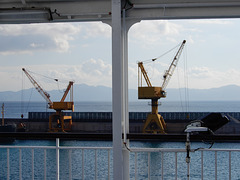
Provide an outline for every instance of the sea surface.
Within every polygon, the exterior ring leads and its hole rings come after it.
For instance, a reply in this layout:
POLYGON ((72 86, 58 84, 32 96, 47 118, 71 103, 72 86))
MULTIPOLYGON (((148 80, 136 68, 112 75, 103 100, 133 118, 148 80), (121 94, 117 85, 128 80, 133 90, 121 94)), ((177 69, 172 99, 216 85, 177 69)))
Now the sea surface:
MULTIPOLYGON (((240 101, 192 101, 188 102, 170 101, 163 101, 159 103, 159 112, 240 112, 240 101)), ((48 109, 48 105, 45 102, 0 102, 0 106, 4 103, 4 118, 20 118, 22 113, 26 119, 28 116, 28 112, 48 112, 53 110, 48 109)), ((74 102, 75 112, 112 112, 112 102, 74 102)), ((150 101, 143 100, 136 102, 129 102, 129 112, 150 112, 151 110, 150 101)))
MULTIPOLYGON (((67 150, 60 150, 60 179, 87 180, 95 179, 94 171, 97 166, 97 179, 103 180, 108 179, 108 152, 103 150, 83 150, 79 149, 67 150), (72 178, 69 179, 70 173, 72 178), (84 179, 82 174, 84 171, 84 179), (69 171, 70 166, 72 170, 69 171)), ((143 180, 148 179, 148 162, 150 162, 150 180, 161 180, 162 162, 164 162, 164 180, 175 180, 175 153, 166 153, 162 156, 158 151, 150 154, 144 152, 136 154, 130 151, 130 179, 135 180, 135 165, 137 165, 137 180, 143 180)), ((27 149, 21 148, 21 152, 19 149, 9 149, 9 161, 10 171, 9 169, 10 180, 23 179, 25 180, 32 179, 32 169, 34 169, 34 179, 40 180, 44 179, 44 149, 27 149), (21 171, 18 170, 21 165, 21 171)), ((240 180, 240 152, 232 152, 230 158, 228 152, 223 152, 217 153, 218 160, 215 162, 216 153, 212 152, 208 153, 204 152, 204 179, 215 179, 215 163, 217 163, 217 179, 224 180, 229 178, 229 158, 231 159, 231 178, 235 180, 240 180)), ((159 107, 159 112, 239 112, 240 108, 240 101, 216 101, 212 102, 202 101, 194 102, 168 102, 163 101, 159 107)), ((0 102, 1 104, 4 103, 4 114, 6 118, 19 118, 22 113, 26 118, 29 112, 42 112, 49 111, 45 102, 0 102)), ((112 102, 75 102, 75 111, 86 112, 112 112, 112 102)), ((185 143, 181 142, 133 142, 130 142, 130 148, 134 147, 147 148, 176 148, 185 149, 185 143)), ((201 180, 201 152, 197 151, 190 154, 191 158, 190 167, 190 180, 201 180)), ((60 141, 60 146, 101 147, 112 147, 112 141, 80 141, 74 140, 72 141, 60 141)), ((56 173, 55 165, 56 161, 56 150, 50 149, 46 151, 46 177, 50 180, 54 180, 56 173)), ((12 143, 7 145, 16 146, 56 146, 56 141, 38 140, 17 140, 12 143)), ((185 161, 186 152, 177 154, 178 180, 183 180, 187 179, 187 165, 185 161)), ((129 102, 129 112, 148 112, 152 109, 148 101, 129 102)), ((7 149, 0 149, 0 180, 7 180, 7 149)), ((240 143, 215 143, 212 148, 217 149, 223 149, 227 148, 234 149, 240 149, 240 143)), ((191 142, 191 149, 204 148, 208 148, 210 145, 200 142, 191 142)), ((112 167, 112 151, 110 151, 110 167, 112 167)), ((110 168, 110 179, 112 179, 112 168, 110 168)))

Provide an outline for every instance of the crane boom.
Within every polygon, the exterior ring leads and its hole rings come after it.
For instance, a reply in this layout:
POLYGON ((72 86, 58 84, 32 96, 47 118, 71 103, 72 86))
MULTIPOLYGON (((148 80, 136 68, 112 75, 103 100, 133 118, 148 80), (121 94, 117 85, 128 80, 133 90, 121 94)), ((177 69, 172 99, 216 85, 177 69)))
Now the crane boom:
POLYGON ((37 83, 38 82, 34 80, 34 79, 28 72, 25 68, 22 68, 22 70, 26 75, 29 79, 32 84, 33 84, 36 89, 41 95, 48 103, 50 108, 51 107, 52 107, 53 104, 51 100, 50 101, 50 96, 47 92, 43 90, 41 86, 37 83))
POLYGON ((143 75, 148 86, 148 87, 152 87, 151 83, 149 79, 146 71, 143 65, 143 62, 138 62, 138 67, 140 68, 141 72, 142 76, 143 75))
POLYGON ((176 54, 169 68, 165 73, 163 77, 164 79, 162 86, 162 90, 165 90, 166 87, 169 82, 169 80, 170 80, 177 65, 178 61, 183 49, 186 42, 186 40, 184 40, 181 45, 176 54))

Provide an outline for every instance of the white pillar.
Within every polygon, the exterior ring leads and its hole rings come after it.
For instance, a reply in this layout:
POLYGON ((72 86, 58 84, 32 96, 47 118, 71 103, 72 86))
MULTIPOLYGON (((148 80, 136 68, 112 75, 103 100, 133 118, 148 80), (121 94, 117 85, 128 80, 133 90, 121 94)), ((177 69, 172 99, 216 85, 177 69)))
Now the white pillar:
POLYGON ((121 0, 112 0, 112 20, 111 24, 112 28, 112 111, 113 133, 113 179, 116 180, 123 180, 123 167, 122 138, 122 131, 123 107, 123 54, 122 37, 121 28, 122 30, 121 19, 121 0))
POLYGON ((59 177, 60 170, 59 172, 60 169, 58 168, 60 167, 59 164, 60 161, 58 160, 60 160, 59 155, 59 138, 56 138, 56 180, 59 180, 60 175, 59 177))
POLYGON ((113 114, 112 118, 113 124, 113 180, 129 180, 129 151, 123 147, 123 142, 129 145, 129 141, 128 141, 126 136, 129 132, 129 122, 128 99, 128 36, 127 36, 129 28, 138 21, 127 21, 125 18, 125 12, 124 8, 121 13, 121 0, 112 0, 112 20, 111 24, 112 28, 112 103, 113 109, 112 107, 113 114), (123 133, 123 139, 121 138, 123 133))
MULTIPOLYGON (((129 146, 129 140, 127 140, 127 137, 126 137, 129 132, 129 120, 128 101, 128 39, 128 35, 127 37, 128 29, 126 19, 126 13, 124 8, 122 11, 122 17, 123 15, 122 22, 122 35, 123 55, 123 118, 122 122, 123 126, 123 140, 126 145, 129 146)), ((123 174, 124 180, 127 179, 127 180, 130 179, 129 166, 129 161, 130 155, 129 157, 129 152, 125 147, 123 150, 123 174)))

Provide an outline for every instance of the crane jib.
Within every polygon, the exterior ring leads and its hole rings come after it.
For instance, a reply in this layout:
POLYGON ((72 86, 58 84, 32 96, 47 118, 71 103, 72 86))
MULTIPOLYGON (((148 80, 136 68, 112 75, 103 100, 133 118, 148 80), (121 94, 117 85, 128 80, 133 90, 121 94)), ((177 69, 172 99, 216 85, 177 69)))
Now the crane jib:
POLYGON ((172 76, 177 65, 179 59, 181 55, 183 49, 186 42, 186 40, 184 40, 181 45, 176 54, 168 70, 165 72, 168 72, 164 74, 164 80, 162 85, 162 89, 165 90, 170 80, 170 79, 172 76))

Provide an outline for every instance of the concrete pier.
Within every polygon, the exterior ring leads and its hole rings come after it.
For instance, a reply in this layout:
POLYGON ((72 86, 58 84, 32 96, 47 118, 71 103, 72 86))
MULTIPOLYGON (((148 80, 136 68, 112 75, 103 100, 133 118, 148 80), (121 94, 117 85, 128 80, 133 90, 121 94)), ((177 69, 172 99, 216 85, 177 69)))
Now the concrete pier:
MULTIPOLYGON (((72 115, 73 119, 72 129, 71 133, 112 133, 112 112, 75 112, 73 113, 66 113, 66 115, 72 115)), ((167 127, 168 134, 180 134, 184 132, 185 127, 190 121, 195 120, 199 120, 211 113, 207 112, 191 112, 187 113, 181 112, 163 112, 159 113, 164 117, 167 127)), ((24 123, 26 127, 26 132, 48 132, 49 121, 48 118, 51 113, 49 112, 29 112, 29 119, 6 119, 6 124, 15 124, 24 123)), ((240 113, 236 112, 222 112, 221 114, 228 117, 229 122, 214 133, 218 134, 240 134, 240 113)), ((133 134, 141 134, 148 112, 129 112, 129 120, 130 124, 129 128, 129 132, 133 134)))

